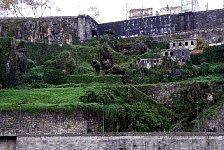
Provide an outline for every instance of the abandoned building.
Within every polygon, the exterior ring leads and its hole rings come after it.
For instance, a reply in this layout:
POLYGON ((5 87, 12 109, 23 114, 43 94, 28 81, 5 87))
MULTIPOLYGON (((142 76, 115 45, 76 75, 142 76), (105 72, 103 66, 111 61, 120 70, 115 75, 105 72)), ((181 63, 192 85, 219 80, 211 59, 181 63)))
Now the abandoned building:
POLYGON ((170 50, 171 49, 187 49, 192 50, 196 48, 197 46, 197 39, 174 39, 176 40, 171 40, 169 43, 170 50))
POLYGON ((165 49, 161 50, 161 58, 164 58, 165 57, 174 61, 178 63, 178 65, 182 65, 186 63, 189 59, 190 61, 190 53, 189 49, 184 49, 185 48, 181 49, 165 49))
POLYGON ((142 58, 138 59, 136 63, 138 68, 143 68, 150 69, 151 67, 161 65, 161 59, 159 58, 142 58))

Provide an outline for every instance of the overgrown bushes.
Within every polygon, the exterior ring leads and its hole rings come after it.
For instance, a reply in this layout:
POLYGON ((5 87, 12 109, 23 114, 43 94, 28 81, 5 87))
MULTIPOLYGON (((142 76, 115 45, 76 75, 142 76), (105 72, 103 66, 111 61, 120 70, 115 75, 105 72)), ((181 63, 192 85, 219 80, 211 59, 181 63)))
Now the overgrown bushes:
POLYGON ((89 75, 73 75, 66 77, 68 78, 67 83, 94 83, 92 82, 99 83, 107 83, 120 84, 122 79, 122 76, 110 75, 103 75, 99 76, 89 75))

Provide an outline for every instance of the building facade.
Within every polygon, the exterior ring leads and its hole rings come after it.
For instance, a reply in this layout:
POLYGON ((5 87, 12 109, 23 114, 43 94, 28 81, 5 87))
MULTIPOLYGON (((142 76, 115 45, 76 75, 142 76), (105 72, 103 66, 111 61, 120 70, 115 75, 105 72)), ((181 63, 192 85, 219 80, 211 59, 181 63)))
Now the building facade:
POLYGON ((169 43, 170 50, 171 49, 187 49, 192 50, 196 48, 197 46, 197 39, 174 39, 176 40, 171 40, 169 43))
POLYGON ((161 50, 161 58, 167 58, 172 60, 173 61, 177 62, 178 65, 182 65, 186 63, 189 59, 190 61, 190 53, 189 49, 184 49, 185 48, 181 49, 165 49, 161 50))
POLYGON ((142 8, 140 9, 131 9, 129 12, 129 18, 132 19, 136 19, 145 17, 149 17, 153 16, 153 8, 143 8, 145 9, 142 8))
POLYGON ((159 58, 141 58, 137 60, 136 64, 138 68, 143 68, 150 69, 151 67, 161 65, 161 59, 159 58))

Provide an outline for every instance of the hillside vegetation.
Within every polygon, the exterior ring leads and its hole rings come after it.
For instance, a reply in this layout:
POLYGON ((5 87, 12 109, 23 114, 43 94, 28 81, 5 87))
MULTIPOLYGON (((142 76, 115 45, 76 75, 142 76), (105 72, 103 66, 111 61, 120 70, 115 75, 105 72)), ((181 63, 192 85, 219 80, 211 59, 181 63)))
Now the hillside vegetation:
MULTIPOLYGON (((80 109, 84 108, 94 110, 105 117, 105 131, 122 132, 135 131, 142 132, 165 131, 170 131, 178 129, 185 131, 191 131, 198 116, 204 112, 210 115, 215 113, 211 112, 211 108, 223 104, 223 86, 224 64, 224 46, 206 47, 203 54, 193 55, 191 61, 180 67, 176 62, 164 60, 161 66, 156 66, 149 69, 139 68, 135 65, 138 58, 159 58, 161 49, 168 48, 168 44, 163 42, 158 42, 149 37, 130 38, 117 40, 111 33, 106 35, 73 45, 49 45, 41 43, 24 43, 24 57, 15 61, 16 57, 10 57, 10 55, 3 61, 1 61, 1 75, 0 82, 3 87, 0 91, 0 97, 1 101, 0 106, 0 110, 21 110, 25 111, 50 110, 67 110, 79 108, 80 109), (154 91, 150 91, 151 86, 156 87, 164 86, 168 85, 172 86, 180 85, 187 88, 179 91, 177 95, 172 95, 172 102, 160 102, 151 96, 154 91), (4 63, 8 60, 18 62, 13 64, 13 68, 17 68, 15 73, 7 70, 4 63), (214 98, 212 102, 207 101, 206 94, 212 93, 214 98)), ((5 52, 1 51, 1 58, 5 58, 5 52)), ((216 108, 216 113, 220 110, 216 108)))

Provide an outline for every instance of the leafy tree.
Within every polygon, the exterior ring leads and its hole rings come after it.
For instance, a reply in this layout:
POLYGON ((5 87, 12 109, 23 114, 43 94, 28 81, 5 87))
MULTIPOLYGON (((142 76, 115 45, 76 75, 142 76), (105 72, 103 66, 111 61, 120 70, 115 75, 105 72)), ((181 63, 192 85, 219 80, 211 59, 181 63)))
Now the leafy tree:
POLYGON ((93 19, 97 19, 99 16, 99 11, 97 7, 96 6, 92 6, 87 9, 87 14, 93 18, 93 19))
POLYGON ((67 80, 67 75, 60 70, 56 69, 58 70, 46 70, 44 73, 44 74, 43 78, 46 83, 56 85, 65 84, 67 80))
POLYGON ((59 55, 56 56, 55 61, 58 68, 58 69, 62 69, 66 74, 68 72, 69 74, 72 70, 73 72, 73 70, 75 66, 75 62, 73 57, 71 53, 72 52, 66 51, 61 52, 59 55))
POLYGON ((113 65, 112 60, 112 55, 110 50, 110 46, 106 43, 103 43, 100 47, 100 61, 102 70, 107 70, 111 68, 112 68, 113 65))

